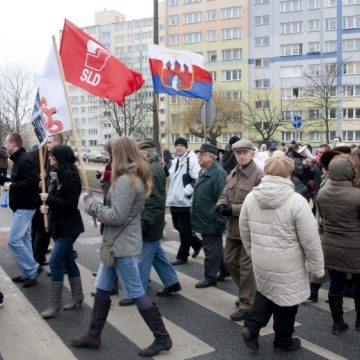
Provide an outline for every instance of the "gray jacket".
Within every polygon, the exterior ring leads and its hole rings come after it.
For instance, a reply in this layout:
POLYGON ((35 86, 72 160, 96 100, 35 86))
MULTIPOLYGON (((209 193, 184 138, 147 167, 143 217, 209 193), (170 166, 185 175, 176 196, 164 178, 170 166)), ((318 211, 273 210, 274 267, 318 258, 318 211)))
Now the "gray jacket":
POLYGON ((85 203, 85 211, 90 215, 96 216, 98 220, 104 224, 104 230, 103 237, 105 241, 113 242, 113 250, 116 257, 122 257, 137 256, 141 253, 142 245, 141 222, 141 211, 145 203, 144 188, 140 179, 136 178, 136 190, 133 191, 129 177, 126 175, 121 175, 117 180, 114 187, 110 189, 106 197, 106 205, 104 205, 93 197, 88 198, 85 203))

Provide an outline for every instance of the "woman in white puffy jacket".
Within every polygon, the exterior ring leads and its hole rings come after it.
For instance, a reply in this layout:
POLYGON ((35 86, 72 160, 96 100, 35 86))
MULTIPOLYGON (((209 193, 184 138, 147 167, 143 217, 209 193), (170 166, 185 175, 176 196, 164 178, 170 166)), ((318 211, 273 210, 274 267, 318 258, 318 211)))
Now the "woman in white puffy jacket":
POLYGON ((295 192, 290 176, 294 168, 294 161, 284 155, 272 157, 266 161, 264 171, 266 175, 259 186, 255 188, 246 198, 241 211, 239 224, 241 236, 245 250, 251 258, 257 286, 257 291, 254 304, 246 319, 241 333, 247 346, 255 350, 259 349, 258 337, 260 329, 265 326, 273 314, 275 335, 274 344, 274 351, 281 352, 299 349, 301 345, 300 339, 292 337, 298 305, 306 300, 310 295, 308 283, 308 271, 318 276, 324 276, 324 261, 316 221, 305 198, 295 192))

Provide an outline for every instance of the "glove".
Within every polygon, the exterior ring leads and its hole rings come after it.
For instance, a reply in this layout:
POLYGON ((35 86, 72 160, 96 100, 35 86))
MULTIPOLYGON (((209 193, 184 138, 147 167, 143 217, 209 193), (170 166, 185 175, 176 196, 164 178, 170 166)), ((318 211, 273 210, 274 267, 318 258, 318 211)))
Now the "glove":
POLYGON ((220 214, 221 215, 226 216, 228 217, 232 215, 232 209, 231 205, 223 204, 219 204, 216 208, 216 212, 220 214))
POLYGON ((95 174, 96 179, 100 180, 98 179, 100 179, 102 175, 100 171, 96 171, 96 176, 95 174))

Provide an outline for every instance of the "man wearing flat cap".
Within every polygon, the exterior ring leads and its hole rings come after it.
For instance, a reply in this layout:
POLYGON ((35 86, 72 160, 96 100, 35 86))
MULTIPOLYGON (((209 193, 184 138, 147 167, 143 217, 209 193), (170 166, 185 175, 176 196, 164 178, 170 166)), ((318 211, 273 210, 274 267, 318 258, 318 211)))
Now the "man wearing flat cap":
POLYGON ((217 203, 217 210, 220 214, 228 217, 226 228, 226 242, 224 254, 224 263, 233 280, 239 289, 239 309, 229 317, 234 321, 240 321, 245 318, 253 303, 256 291, 256 285, 251 261, 244 248, 240 237, 239 226, 239 218, 242 205, 247 195, 252 191, 253 187, 258 186, 264 174, 262 170, 258 168, 253 160, 254 152, 254 147, 251 141, 243 139, 235 142, 232 146, 238 165, 232 170, 227 178, 224 190, 217 203))
POLYGON ((224 188, 226 182, 227 172, 218 164, 217 159, 218 148, 211 144, 202 144, 199 150, 194 151, 198 154, 199 163, 201 168, 199 177, 195 184, 192 202, 191 214, 192 224, 192 229, 197 232, 201 233, 203 241, 203 249, 205 254, 204 267, 204 278, 195 285, 196 288, 204 288, 217 285, 217 274, 220 268, 220 264, 222 256, 222 235, 225 229, 226 217, 218 213, 215 208, 216 203, 224 188))

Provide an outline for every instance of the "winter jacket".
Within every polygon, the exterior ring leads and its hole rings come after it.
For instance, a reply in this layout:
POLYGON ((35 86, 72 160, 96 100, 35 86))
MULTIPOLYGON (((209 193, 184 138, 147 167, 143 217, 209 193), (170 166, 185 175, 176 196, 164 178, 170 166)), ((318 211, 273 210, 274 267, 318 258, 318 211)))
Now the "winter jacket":
POLYGON ((207 235, 215 235, 222 234, 225 229, 226 218, 215 211, 215 208, 217 201, 225 186, 227 174, 225 170, 215 161, 208 169, 201 173, 195 184, 192 202, 191 212, 192 226, 192 230, 207 235))
POLYGON ((13 167, 12 167, 10 180, 11 184, 9 194, 9 206, 14 212, 18 209, 35 209, 40 206, 39 189, 39 175, 33 159, 30 154, 26 153, 25 148, 21 147, 12 154, 10 158, 13 162, 13 167))
POLYGON ((142 214, 142 235, 143 241, 156 241, 161 239, 164 230, 165 210, 165 198, 166 178, 164 168, 160 163, 158 154, 155 154, 148 159, 149 161, 152 172, 153 187, 150 196, 146 199, 144 208, 142 214))
POLYGON ((172 161, 171 166, 169 170, 169 183, 166 201, 166 207, 191 207, 191 198, 193 191, 193 185, 189 184, 184 187, 183 180, 183 176, 187 171, 187 160, 189 157, 189 174, 192 179, 197 180, 200 169, 200 166, 197 158, 194 152, 190 151, 179 157, 175 157, 172 161))
POLYGON ((141 252, 142 246, 141 223, 141 211, 145 203, 144 188, 142 181, 136 177, 136 186, 135 191, 132 189, 130 179, 127 175, 120 175, 114 185, 109 191, 106 196, 106 205, 91 196, 85 202, 85 210, 88 214, 96 216, 98 220, 104 224, 104 230, 103 237, 105 241, 113 242, 113 250, 116 257, 121 257, 138 256, 141 252))
POLYGON ((0 169, 8 169, 8 155, 5 148, 0 148, 0 169))
POLYGON ((317 223, 306 200, 299 194, 294 191, 294 186, 290 180, 280 177, 267 175, 262 180, 261 184, 252 191, 245 199, 240 216, 240 229, 241 237, 245 250, 251 258, 258 291, 267 298, 280 306, 294 306, 306 300, 310 296, 308 271, 319 277, 324 276, 324 265, 323 254, 317 228, 317 223))
POLYGON ((239 217, 242 205, 246 197, 253 188, 259 184, 264 174, 262 170, 258 168, 253 160, 242 170, 238 165, 233 169, 228 176, 226 181, 226 185, 223 192, 219 198, 217 204, 224 204, 231 205, 232 211, 232 215, 228 218, 226 227, 227 237, 240 240, 239 225, 239 217))
POLYGON ((327 182, 319 191, 317 198, 317 203, 319 214, 322 219, 322 223, 324 228, 324 246, 325 266, 330 269, 345 273, 360 274, 360 189, 356 188, 353 184, 346 176, 347 171, 346 166, 349 161, 345 159, 338 160, 336 156, 337 161, 331 163, 330 178, 327 182), (334 170, 338 170, 338 180, 333 180, 332 177, 334 170), (345 166, 341 167, 341 162, 345 166), (334 169, 335 164, 338 168, 334 169))
MULTIPOLYGON (((61 184, 56 177, 52 181, 49 187, 49 194, 46 203, 50 207, 49 220, 49 228, 51 236, 55 239, 59 237, 78 235, 84 231, 84 227, 81 215, 78 206, 79 198, 82 190, 80 177, 78 173, 74 173, 71 180, 66 184, 61 184)), ((56 175, 54 171, 51 176, 56 175)))

